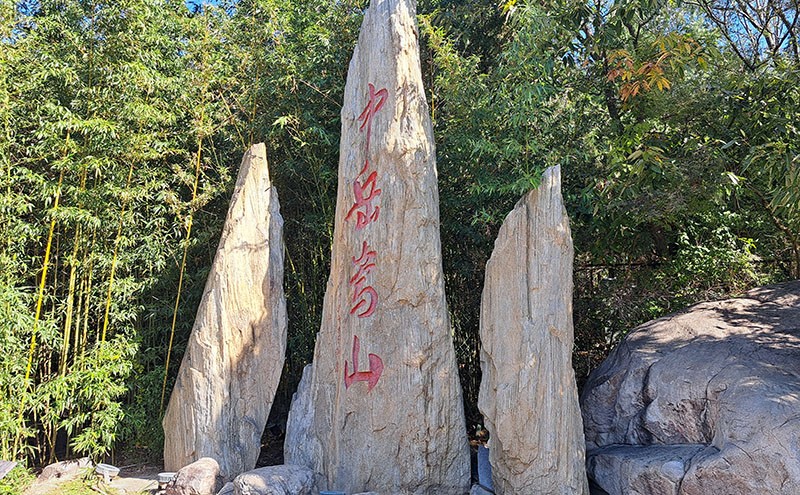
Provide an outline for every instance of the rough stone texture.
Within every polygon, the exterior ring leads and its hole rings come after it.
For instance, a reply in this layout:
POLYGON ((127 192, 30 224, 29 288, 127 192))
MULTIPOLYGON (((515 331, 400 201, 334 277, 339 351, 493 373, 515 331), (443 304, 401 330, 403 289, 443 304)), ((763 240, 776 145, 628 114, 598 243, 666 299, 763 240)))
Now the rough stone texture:
POLYGON ((560 167, 548 168, 543 175, 541 185, 523 198, 505 220, 499 232, 492 255, 487 264, 480 319, 482 379, 478 405, 490 435, 490 456, 494 489, 497 494, 580 494, 589 492, 584 465, 584 441, 574 373, 571 363, 573 342, 572 303, 572 276, 573 248, 568 219, 561 195, 560 167))
POLYGON ((55 479, 71 479, 77 477, 83 469, 92 468, 93 464, 88 457, 78 459, 62 461, 51 464, 43 468, 36 480, 37 483, 40 483, 55 479))
POLYGON ((297 389, 293 396, 287 421, 287 427, 284 445, 284 460, 290 464, 304 466, 314 466, 315 459, 322 458, 322 448, 320 443, 315 437, 311 435, 312 427, 315 421, 314 412, 314 405, 311 399, 311 384, 313 372, 313 366, 309 364, 305 366, 297 389))
POLYGON ((242 474, 236 477, 233 482, 233 495, 308 495, 314 493, 315 485, 314 472, 306 467, 291 465, 280 465, 260 468, 242 474))
POLYGON ((680 484, 691 459, 704 450, 707 446, 689 444, 685 445, 612 446, 588 452, 587 468, 594 478, 603 480, 602 487, 607 493, 633 495, 677 495, 680 484))
POLYGON ((481 485, 476 484, 472 486, 470 490, 469 495, 491 495, 495 492, 491 492, 482 487, 481 485))
POLYGON ((277 193, 270 183, 264 144, 257 144, 245 153, 221 238, 173 392, 163 422, 165 434, 164 462, 166 470, 174 471, 201 457, 210 456, 218 460, 224 478, 229 479, 254 467, 260 451, 260 442, 283 366, 286 342, 286 305, 283 290, 283 221, 280 215, 277 193))
POLYGON ((338 190, 331 272, 326 292, 321 329, 316 343, 309 401, 315 413, 310 423, 293 414, 286 438, 315 438, 309 444, 285 446, 285 461, 291 464, 304 463, 324 476, 320 489, 336 489, 351 493, 372 490, 382 493, 461 495, 469 490, 470 466, 459 381, 444 294, 439 231, 438 193, 432 130, 421 77, 414 2, 410 0, 373 0, 365 16, 348 75, 343 104, 338 190), (291 433, 307 425, 307 433, 291 433))
POLYGON ((800 281, 752 290, 745 297, 696 305, 688 310, 647 323, 632 331, 606 361, 591 374, 581 397, 589 456, 589 473, 595 483, 612 495, 631 492, 623 487, 642 486, 637 493, 695 495, 720 494, 800 494, 800 281), (614 444, 647 446, 621 448, 614 444))
POLYGON ((16 462, 0 460, 0 479, 1 479, 7 475, 17 464, 16 462))
POLYGON ((208 457, 204 457, 178 470, 174 480, 168 483, 165 491, 165 495, 215 495, 223 486, 223 480, 220 474, 220 467, 216 460, 208 457))

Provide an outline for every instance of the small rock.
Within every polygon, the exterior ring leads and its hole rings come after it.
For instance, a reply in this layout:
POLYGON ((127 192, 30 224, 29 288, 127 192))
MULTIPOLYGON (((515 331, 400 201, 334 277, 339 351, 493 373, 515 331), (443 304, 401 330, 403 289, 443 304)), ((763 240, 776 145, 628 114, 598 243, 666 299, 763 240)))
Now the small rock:
POLYGON ((79 474, 80 470, 92 467, 92 463, 88 457, 85 457, 80 459, 63 461, 46 466, 38 477, 36 482, 39 483, 55 479, 67 479, 76 477, 79 474))
POLYGON ((614 445, 592 450, 587 455, 587 466, 590 476, 598 487, 602 488, 607 493, 618 495, 628 493, 670 495, 678 494, 686 465, 698 454, 704 450, 704 445, 651 445, 647 446, 625 445, 614 445))
POLYGON ((233 494, 238 495, 309 495, 314 492, 316 484, 314 472, 306 467, 292 465, 280 465, 260 468, 242 474, 236 477, 233 482, 233 494))
POLYGON ((219 464, 213 458, 205 457, 180 469, 177 473, 175 479, 168 484, 165 491, 165 495, 212 495, 217 494, 223 485, 219 464))
POLYGON ((317 459, 322 457, 322 447, 311 431, 315 422, 315 413, 311 385, 314 367, 310 364, 305 366, 297 390, 293 395, 287 421, 286 434, 284 444, 284 462, 289 465, 313 466, 317 459))
POLYGON ((233 482, 227 482, 223 487, 218 493, 217 495, 233 495, 234 493, 234 487, 233 482))
POLYGON ((478 484, 474 484, 476 485, 472 485, 469 495, 495 495, 491 492, 487 490, 480 485, 478 484))

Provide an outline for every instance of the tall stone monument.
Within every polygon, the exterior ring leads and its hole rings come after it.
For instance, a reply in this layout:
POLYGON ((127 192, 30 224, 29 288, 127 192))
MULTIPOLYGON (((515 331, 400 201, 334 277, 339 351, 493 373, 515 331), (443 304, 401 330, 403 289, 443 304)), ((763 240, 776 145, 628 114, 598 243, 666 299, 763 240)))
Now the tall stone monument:
POLYGON ((165 435, 164 461, 166 470, 174 471, 203 457, 211 457, 219 463, 221 475, 227 479, 254 468, 260 451, 260 442, 282 370, 285 354, 287 319, 283 285, 283 220, 280 215, 277 192, 270 182, 264 144, 257 144, 245 153, 218 248, 163 423, 165 435))
POLYGON ((540 187, 526 195, 504 221, 487 265, 480 320, 482 379, 478 404, 490 436, 490 460, 495 491, 499 495, 535 494, 562 495, 587 494, 588 490, 584 464, 585 452, 583 429, 571 356, 573 345, 572 299, 572 275, 573 249, 567 214, 562 201, 560 167, 546 169, 540 187))
POLYGON ((373 0, 366 13, 348 73, 343 105, 338 190, 331 272, 324 303, 322 323, 316 344, 311 382, 300 387, 311 397, 297 399, 308 415, 292 410, 287 432, 286 463, 304 463, 322 475, 322 487, 354 493, 372 490, 381 493, 460 495, 468 490, 470 472, 461 393, 445 300, 441 262, 437 181, 432 130, 422 84, 414 2, 410 0, 373 0))

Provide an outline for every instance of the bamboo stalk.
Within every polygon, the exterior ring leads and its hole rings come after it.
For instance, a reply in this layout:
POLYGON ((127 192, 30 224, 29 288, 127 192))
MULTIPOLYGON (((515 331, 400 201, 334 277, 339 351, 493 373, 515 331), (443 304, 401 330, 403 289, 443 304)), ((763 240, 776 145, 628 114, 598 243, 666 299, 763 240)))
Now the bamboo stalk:
MULTIPOLYGON (((28 390, 28 382, 30 378, 36 346, 36 339, 43 302, 49 264, 50 260, 52 243, 54 235, 56 223, 55 213, 58 208, 61 195, 61 191, 64 175, 63 168, 60 173, 54 200, 53 213, 50 223, 40 283, 39 287, 32 334, 30 344, 22 394, 17 420, 19 427, 16 433, 13 450, 15 457, 19 449, 23 430, 25 426, 24 421, 24 413, 27 400, 28 390)), ((65 156, 68 151, 69 131, 66 138, 65 152, 65 156)))
MULTIPOLYGON (((200 74, 204 77, 202 89, 200 94, 202 103, 200 107, 198 122, 197 150, 195 158, 195 175, 187 223, 182 260, 180 268, 178 285, 172 320, 160 400, 159 417, 163 416, 166 389, 173 345, 178 311, 180 303, 183 282, 193 222, 193 204, 196 199, 201 169, 204 134, 203 126, 206 117, 205 106, 209 83, 207 74, 203 72, 205 68, 205 57, 201 62, 201 70, 200 74)), ((208 43, 209 28, 207 24, 204 33, 204 45, 208 43)))
MULTIPOLYGON (((78 223, 73 240, 73 248, 69 262, 70 268, 66 306, 61 358, 60 361, 60 373, 63 377, 66 373, 74 311, 75 299, 75 288, 77 276, 77 261, 81 237, 83 230, 78 223)), ((79 190, 84 192, 88 173, 88 167, 84 167, 81 179, 79 190)))
MULTIPOLYGON (((183 254, 179 274, 179 279, 171 326, 170 336, 165 366, 160 403, 159 418, 163 414, 166 388, 173 344, 178 311, 180 303, 182 287, 184 277, 186 261, 190 242, 191 231, 193 222, 193 211, 191 205, 187 221, 187 227, 183 254)), ((194 202, 197 192, 201 167, 202 137, 199 137, 197 144, 198 148, 197 150, 195 164, 195 177, 192 194, 192 202, 194 202)))
POLYGON ((79 225, 75 231, 73 251, 71 256, 70 269, 67 298, 66 302, 65 319, 61 354, 59 366, 59 372, 63 377, 66 373, 68 356, 75 299, 75 289, 77 274, 76 265, 76 261, 78 253, 78 245, 81 230, 79 225))
POLYGON ((91 306, 91 294, 93 286, 93 259, 91 255, 93 247, 96 241, 96 230, 93 233, 92 241, 88 250, 89 254, 89 263, 87 268, 88 274, 87 287, 85 292, 86 298, 84 304, 83 324, 80 353, 81 361, 85 354, 88 340, 89 318, 91 306))
MULTIPOLYGON (((109 320, 110 307, 112 298, 112 291, 115 277, 115 273, 118 259, 118 251, 124 219, 126 211, 128 199, 128 195, 126 193, 123 198, 115 240, 107 294, 103 322, 102 333, 100 341, 105 343, 109 320)), ((131 161, 126 182, 125 191, 127 193, 131 182, 134 165, 131 161)))

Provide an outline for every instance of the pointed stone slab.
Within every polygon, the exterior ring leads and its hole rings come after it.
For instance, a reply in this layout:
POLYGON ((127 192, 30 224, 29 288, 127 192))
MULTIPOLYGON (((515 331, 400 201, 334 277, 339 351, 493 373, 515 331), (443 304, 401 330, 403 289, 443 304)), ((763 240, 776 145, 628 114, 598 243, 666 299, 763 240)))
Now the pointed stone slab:
POLYGON ((285 356, 287 318, 283 286, 283 220, 280 215, 277 192, 270 182, 264 144, 257 144, 245 153, 218 248, 164 420, 165 442, 164 458, 166 471, 175 471, 203 457, 211 457, 219 463, 221 475, 227 480, 254 468, 260 449, 260 441, 279 380, 285 356))
POLYGON ((0 479, 1 479, 7 475, 17 464, 16 462, 1 460, 0 461, 0 479))
POLYGON ((328 488, 352 493, 368 491, 387 493, 461 495, 469 490, 469 460, 461 393, 444 292, 441 259, 437 181, 432 130, 421 78, 414 3, 408 0, 373 0, 365 16, 349 71, 343 104, 338 193, 331 267, 307 399, 297 399, 297 406, 314 411, 311 419, 292 411, 286 439, 312 439, 285 448, 286 463, 307 463, 325 479, 328 488))
POLYGON ((572 300, 572 275, 573 249, 567 214, 561 196, 560 167, 546 169, 540 187, 526 195, 506 218, 499 232, 492 255, 487 264, 480 319, 482 381, 479 394, 479 407, 490 435, 490 459, 495 490, 498 495, 531 494, 587 494, 588 490, 584 464, 585 448, 581 416, 571 358, 573 343, 572 300))

